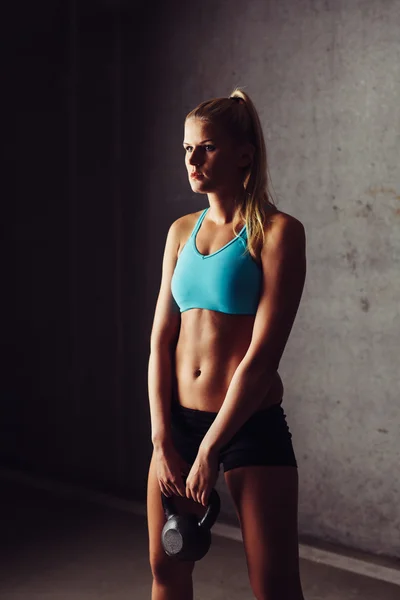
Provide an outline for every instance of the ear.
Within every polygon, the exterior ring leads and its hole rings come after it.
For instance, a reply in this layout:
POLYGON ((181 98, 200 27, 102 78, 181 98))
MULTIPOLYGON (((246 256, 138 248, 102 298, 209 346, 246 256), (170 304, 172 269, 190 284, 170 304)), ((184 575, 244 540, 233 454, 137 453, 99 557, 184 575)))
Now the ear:
POLYGON ((253 160, 255 149, 254 145, 249 142, 244 144, 239 148, 238 157, 238 166, 242 167, 246 167, 250 166, 250 165, 253 160))

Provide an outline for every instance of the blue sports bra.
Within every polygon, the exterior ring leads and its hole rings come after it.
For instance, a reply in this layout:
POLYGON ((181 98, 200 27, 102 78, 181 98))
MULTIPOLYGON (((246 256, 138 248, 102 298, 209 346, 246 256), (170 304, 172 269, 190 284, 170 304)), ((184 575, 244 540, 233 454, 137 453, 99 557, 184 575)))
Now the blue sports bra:
POLYGON ((171 281, 171 292, 177 308, 182 312, 195 308, 201 308, 231 314, 255 315, 257 309, 260 295, 262 280, 262 269, 248 252, 244 254, 247 244, 246 224, 242 229, 239 234, 219 250, 208 255, 201 255, 196 246, 196 235, 209 208, 206 208, 201 214, 188 240, 178 258, 171 281))

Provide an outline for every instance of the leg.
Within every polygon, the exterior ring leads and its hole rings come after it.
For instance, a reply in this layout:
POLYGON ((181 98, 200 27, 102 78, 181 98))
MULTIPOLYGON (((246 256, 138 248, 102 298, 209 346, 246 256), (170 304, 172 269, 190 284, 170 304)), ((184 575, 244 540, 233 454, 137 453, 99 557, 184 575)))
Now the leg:
POLYGON ((241 526, 250 582, 257 600, 304 600, 300 582, 297 518, 298 510, 298 472, 295 466, 276 466, 258 465, 233 468, 225 473, 225 480, 232 497, 241 526))
MULTIPOLYGON (((193 600, 193 586, 192 575, 196 562, 179 562, 167 555, 162 548, 161 539, 162 530, 166 520, 163 510, 161 499, 161 492, 156 474, 155 463, 153 453, 149 469, 147 491, 147 509, 149 544, 149 559, 153 577, 152 600, 193 600)), ((178 511, 192 512, 201 516, 205 513, 204 507, 191 499, 174 496, 174 501, 178 511)))

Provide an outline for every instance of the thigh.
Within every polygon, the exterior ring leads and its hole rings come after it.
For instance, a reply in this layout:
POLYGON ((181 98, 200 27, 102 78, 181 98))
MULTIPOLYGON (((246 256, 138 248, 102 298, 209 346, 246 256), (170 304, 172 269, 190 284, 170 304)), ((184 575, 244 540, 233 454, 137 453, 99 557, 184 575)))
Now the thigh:
POLYGON ((220 450, 220 457, 224 467, 224 473, 238 467, 262 465, 267 466, 288 466, 297 467, 297 462, 292 442, 292 435, 286 421, 286 416, 281 406, 277 405, 271 408, 257 412, 241 427, 227 444, 220 450))
MULTIPOLYGON (((149 559, 153 574, 155 578, 166 580, 184 573, 192 573, 195 565, 193 561, 178 561, 165 553, 161 542, 161 536, 162 530, 166 521, 162 504, 161 493, 157 476, 155 460, 153 451, 148 474, 147 491, 147 511, 149 546, 149 559)), ((178 496, 173 497, 177 511, 182 513, 187 512, 191 512, 199 516, 203 516, 205 512, 205 508, 200 504, 191 499, 178 496)))
POLYGON ((235 468, 225 473, 225 480, 232 497, 241 526, 250 580, 255 588, 263 589, 269 585, 268 581, 280 576, 289 577, 298 573, 299 569, 298 538, 298 469, 293 466, 252 465, 235 468))

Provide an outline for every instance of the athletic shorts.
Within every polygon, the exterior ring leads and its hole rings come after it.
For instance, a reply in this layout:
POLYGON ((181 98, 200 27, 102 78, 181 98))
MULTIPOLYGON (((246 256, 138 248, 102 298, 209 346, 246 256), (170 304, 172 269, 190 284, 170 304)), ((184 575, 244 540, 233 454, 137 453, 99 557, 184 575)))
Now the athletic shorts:
MULTIPOLYGON (((254 465, 297 466, 296 458, 292 444, 292 436, 286 421, 286 416, 280 403, 268 408, 269 409, 258 410, 249 418, 233 436, 230 441, 220 448, 218 466, 222 462, 225 472, 237 467, 254 465)), ((172 439, 175 449, 186 462, 192 465, 196 458, 199 447, 205 435, 218 413, 198 410, 185 407, 174 401, 171 408, 171 427, 172 439)))

